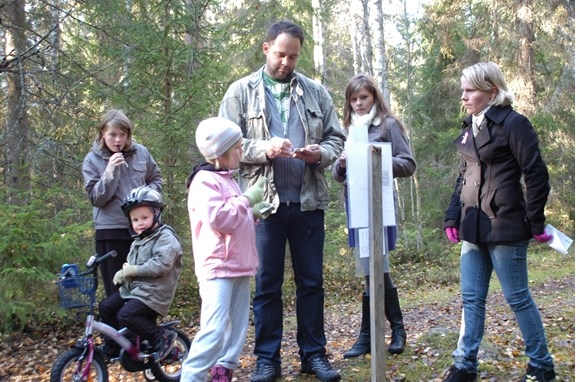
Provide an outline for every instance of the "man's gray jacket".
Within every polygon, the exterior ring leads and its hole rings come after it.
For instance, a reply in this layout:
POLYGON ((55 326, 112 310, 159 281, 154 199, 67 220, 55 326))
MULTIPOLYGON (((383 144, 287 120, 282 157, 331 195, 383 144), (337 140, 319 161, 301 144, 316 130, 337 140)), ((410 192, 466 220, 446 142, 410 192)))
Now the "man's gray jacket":
MULTIPOLYGON (((324 87, 301 74, 295 72, 291 81, 291 95, 305 132, 305 145, 318 144, 321 149, 321 159, 317 164, 305 164, 300 197, 301 211, 309 211, 320 209, 327 210, 329 199, 328 188, 324 172, 339 156, 343 148, 345 137, 334 109, 332 98, 324 87)), ((237 123, 243 131, 243 155, 241 159, 239 183, 243 191, 253 184, 260 176, 264 176, 269 180, 264 191, 264 199, 277 207, 280 201, 274 183, 274 174, 272 162, 267 156, 268 141, 273 137, 270 132, 271 114, 268 109, 277 105, 267 105, 266 89, 263 78, 263 67, 261 69, 231 84, 221 103, 219 115, 237 123)))

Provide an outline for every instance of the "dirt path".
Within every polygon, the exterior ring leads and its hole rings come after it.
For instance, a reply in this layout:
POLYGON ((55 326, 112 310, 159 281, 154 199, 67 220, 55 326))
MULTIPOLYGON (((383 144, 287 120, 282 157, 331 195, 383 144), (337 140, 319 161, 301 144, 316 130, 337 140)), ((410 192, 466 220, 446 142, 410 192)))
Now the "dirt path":
MULTIPOLYGON (((0 343, 0 381, 20 382, 29 381, 48 381, 51 367, 58 354, 67 348, 67 340, 62 330, 41 328, 33 332, 4 336, 0 343)), ((558 332, 558 326, 563 334, 549 339, 551 349, 568 348, 567 352, 572 354, 572 360, 558 366, 561 381, 574 381, 574 278, 565 278, 532 288, 532 292, 541 309, 543 319, 548 330, 558 332), (558 317, 558 311, 571 311, 571 317, 558 317)), ((407 296, 411 306, 404 309, 405 322, 408 335, 407 351, 401 357, 392 361, 406 364, 428 360, 435 355, 433 350, 425 349, 422 343, 422 336, 433 331, 451 333, 457 332, 460 320, 460 300, 457 289, 449 303, 430 303, 419 305, 413 296, 407 296)), ((522 345, 521 337, 512 314, 503 298, 501 292, 489 295, 488 313, 485 337, 486 342, 495 344, 496 351, 487 346, 481 357, 498 364, 501 357, 514 357, 522 345)), ((359 314, 360 304, 355 301, 349 303, 330 306, 326 308, 325 328, 328 340, 329 356, 336 367, 344 372, 351 365, 340 355, 353 344, 360 320, 359 314)), ((312 377, 300 376, 298 355, 295 338, 295 312, 287 312, 285 322, 285 334, 282 349, 283 363, 282 367, 283 381, 315 381, 312 377)), ((253 335, 250 329, 241 361, 241 368, 234 373, 238 382, 249 381, 255 359, 253 355, 253 335)), ((145 381, 140 373, 133 374, 122 371, 118 365, 110 367, 110 382, 120 382, 145 381)), ((524 370, 505 370, 511 375, 521 375, 524 370)), ((193 337, 196 328, 184 328, 193 337)), ((68 336, 76 336, 79 328, 74 328, 68 336)), ((429 378, 425 381, 438 381, 442 378, 429 378)), ((369 363, 365 362, 362 367, 370 368, 369 363)), ((496 380, 487 376, 486 381, 496 380)), ((357 381, 352 376, 348 380, 357 381)), ((444 370, 436 370, 440 374, 444 370)))

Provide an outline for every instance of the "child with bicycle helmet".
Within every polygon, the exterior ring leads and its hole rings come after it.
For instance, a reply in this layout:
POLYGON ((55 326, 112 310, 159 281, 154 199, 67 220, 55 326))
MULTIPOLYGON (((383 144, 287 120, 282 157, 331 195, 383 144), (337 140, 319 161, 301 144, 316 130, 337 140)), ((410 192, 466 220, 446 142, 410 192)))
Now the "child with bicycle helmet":
MULTIPOLYGON (((99 310, 102 321, 118 329, 125 327, 138 334, 153 345, 156 363, 162 360, 171 352, 177 333, 162 328, 156 324, 157 318, 167 314, 174 297, 179 276, 182 269, 182 251, 179 239, 173 228, 162 223, 161 216, 164 206, 161 194, 148 186, 142 186, 132 190, 125 199, 121 207, 124 213, 128 217, 134 239, 125 264, 114 276, 114 283, 120 285, 119 290, 108 297, 100 303, 99 310)), ((113 341, 107 341, 107 345, 111 347, 113 341)))

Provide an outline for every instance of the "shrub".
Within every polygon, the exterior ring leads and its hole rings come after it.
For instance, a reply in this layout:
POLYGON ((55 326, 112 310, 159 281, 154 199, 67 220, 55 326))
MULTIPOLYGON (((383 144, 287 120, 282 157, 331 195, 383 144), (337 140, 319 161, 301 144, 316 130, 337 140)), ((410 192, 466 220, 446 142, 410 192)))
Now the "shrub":
POLYGON ((92 239, 91 220, 81 224, 71 221, 71 216, 78 213, 71 209, 58 210, 44 199, 35 199, 27 206, 15 206, 7 204, 0 205, 0 278, 0 303, 3 308, 0 314, 0 331, 22 330, 31 319, 49 320, 53 314, 57 300, 54 282, 62 264, 76 262, 80 264, 88 258, 91 252, 86 246, 88 238, 92 239))

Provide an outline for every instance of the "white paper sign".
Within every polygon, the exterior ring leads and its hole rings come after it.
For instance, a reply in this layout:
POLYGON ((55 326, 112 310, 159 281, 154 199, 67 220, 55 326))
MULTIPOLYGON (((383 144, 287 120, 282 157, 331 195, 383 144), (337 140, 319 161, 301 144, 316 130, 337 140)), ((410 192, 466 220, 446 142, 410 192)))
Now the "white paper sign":
POLYGON ((560 253, 564 255, 568 255, 568 250, 573 242, 573 240, 550 224, 545 227, 545 232, 553 236, 553 239, 547 243, 550 247, 554 249, 560 253))
POLYGON ((394 186, 392 170, 392 156, 391 143, 378 142, 364 143, 347 142, 346 146, 347 156, 347 176, 349 208, 349 228, 365 228, 369 227, 370 214, 369 207, 370 203, 369 198, 369 181, 370 171, 368 158, 370 146, 379 146, 381 149, 382 171, 382 213, 384 226, 396 226, 394 202, 394 186))
MULTIPOLYGON (((370 258, 370 232, 369 228, 363 228, 358 230, 358 242, 359 258, 370 258)), ((382 239, 383 243, 382 244, 384 249, 383 254, 386 254, 388 251, 388 246, 386 241, 383 235, 382 239)), ((386 233, 386 229, 382 232, 386 233)))

